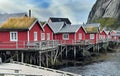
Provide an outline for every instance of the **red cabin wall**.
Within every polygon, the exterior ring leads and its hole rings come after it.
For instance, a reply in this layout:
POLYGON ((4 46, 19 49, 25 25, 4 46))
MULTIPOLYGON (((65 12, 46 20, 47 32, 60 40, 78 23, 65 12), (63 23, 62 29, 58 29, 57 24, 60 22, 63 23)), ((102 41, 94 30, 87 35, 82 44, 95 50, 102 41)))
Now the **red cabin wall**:
MULTIPOLYGON (((0 47, 3 48, 16 48, 16 42, 14 41, 10 41, 10 32, 13 32, 11 31, 3 31, 5 32, 0 32, 0 47)), ((27 39, 27 31, 18 31, 18 39, 17 44, 18 42, 18 48, 26 47, 23 45, 26 43, 27 39)))
POLYGON ((96 44, 97 43, 97 39, 99 39, 99 34, 95 33, 94 35, 94 39, 90 39, 90 34, 88 32, 85 36, 85 40, 89 40, 93 43, 96 44))
POLYGON ((106 40, 107 36, 105 32, 103 31, 99 34, 105 37, 106 40))
POLYGON ((3 31, 5 32, 0 32, 0 42, 9 42, 10 40, 10 32, 8 31, 3 31))
MULTIPOLYGON (((60 41, 58 42, 63 43, 72 44, 73 40, 76 40, 74 39, 75 35, 74 33, 69 33, 69 39, 68 40, 64 40, 62 36, 63 36, 63 32, 62 34, 56 34, 54 35, 54 39, 60 41)), ((66 33, 65 32, 65 34, 66 34, 66 33)))
POLYGON ((53 32, 49 26, 47 25, 49 24, 46 24, 43 29, 44 29, 45 36, 45 40, 47 40, 47 33, 51 34, 50 35, 50 40, 53 40, 53 32))
POLYGON ((38 38, 37 38, 39 42, 41 39, 42 28, 40 27, 38 22, 35 23, 35 24, 29 32, 29 39, 30 41, 34 41, 34 32, 37 32, 38 37, 37 35, 38 38))
POLYGON ((79 33, 83 34, 82 35, 82 39, 81 40, 85 40, 85 32, 82 27, 77 31, 76 35, 76 39, 77 41, 81 39, 79 39, 79 33))

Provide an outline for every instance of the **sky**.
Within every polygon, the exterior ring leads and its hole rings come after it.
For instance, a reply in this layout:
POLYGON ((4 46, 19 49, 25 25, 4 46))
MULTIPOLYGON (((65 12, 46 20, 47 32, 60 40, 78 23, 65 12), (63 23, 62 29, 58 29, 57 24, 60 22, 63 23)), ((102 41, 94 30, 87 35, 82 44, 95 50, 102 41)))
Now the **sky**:
POLYGON ((41 21, 46 21, 50 18, 48 17, 56 17, 69 18, 72 23, 73 24, 77 24, 86 23, 89 13, 92 7, 96 0, 0 0, 0 13, 22 13, 20 12, 24 13, 22 12, 28 13, 28 11, 30 8, 32 12, 32 16, 37 18, 41 21))

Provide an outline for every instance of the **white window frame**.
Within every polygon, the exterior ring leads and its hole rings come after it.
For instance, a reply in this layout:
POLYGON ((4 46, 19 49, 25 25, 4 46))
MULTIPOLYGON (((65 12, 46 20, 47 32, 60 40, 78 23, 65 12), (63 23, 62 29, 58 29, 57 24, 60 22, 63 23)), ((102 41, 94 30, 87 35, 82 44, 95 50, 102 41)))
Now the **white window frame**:
POLYGON ((45 40, 45 33, 41 33, 41 40, 45 40))
POLYGON ((90 39, 94 39, 94 34, 90 34, 90 39))
POLYGON ((82 33, 79 33, 79 39, 82 40, 82 33))
POLYGON ((10 41, 18 41, 18 32, 10 32, 10 41))
POLYGON ((50 33, 47 33, 46 37, 47 35, 47 40, 50 40, 50 33))
POLYGON ((69 40, 69 34, 63 34, 62 36, 63 40, 69 40), (66 37, 65 38, 65 36, 66 36, 66 37))
POLYGON ((37 41, 38 39, 38 33, 36 32, 34 32, 34 41, 37 41))

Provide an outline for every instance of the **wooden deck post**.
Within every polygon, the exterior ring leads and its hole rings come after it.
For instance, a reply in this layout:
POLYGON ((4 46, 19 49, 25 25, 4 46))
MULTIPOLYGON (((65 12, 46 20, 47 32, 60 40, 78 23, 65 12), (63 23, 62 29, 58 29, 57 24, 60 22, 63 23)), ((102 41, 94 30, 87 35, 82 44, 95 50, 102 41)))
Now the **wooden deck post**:
POLYGON ((67 50, 67 45, 66 48, 66 58, 67 60, 67 55, 68 51, 67 50))
POLYGON ((39 51, 39 66, 41 66, 41 60, 42 62, 41 57, 41 51, 39 51))
POLYGON ((46 66, 48 67, 49 66, 48 63, 48 51, 46 54, 46 66))
POLYGON ((21 52, 21 62, 24 63, 24 54, 25 53, 21 52))
POLYGON ((74 59, 76 59, 76 46, 74 46, 74 59))
POLYGON ((18 61, 19 61, 18 52, 17 50, 16 53, 17 58, 16 56, 17 60, 18 61))
POLYGON ((62 45, 61 47, 61 61, 62 59, 62 45))

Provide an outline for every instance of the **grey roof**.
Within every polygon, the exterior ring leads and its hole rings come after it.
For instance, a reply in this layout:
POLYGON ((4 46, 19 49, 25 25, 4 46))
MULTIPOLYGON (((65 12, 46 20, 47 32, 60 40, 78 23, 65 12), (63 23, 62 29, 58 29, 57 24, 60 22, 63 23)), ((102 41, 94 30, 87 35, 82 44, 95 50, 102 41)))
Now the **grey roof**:
POLYGON ((65 24, 64 22, 52 22, 48 23, 48 24, 53 31, 54 33, 58 33, 65 24))
POLYGON ((77 30, 83 25, 67 25, 58 32, 60 33, 73 33, 77 32, 77 30))
POLYGON ((27 16, 27 14, 25 13, 13 13, 11 14, 0 14, 0 24, 1 24, 11 17, 20 17, 27 16))
POLYGON ((53 17, 48 18, 53 22, 66 22, 67 24, 71 24, 71 21, 67 18, 61 18, 53 17))

